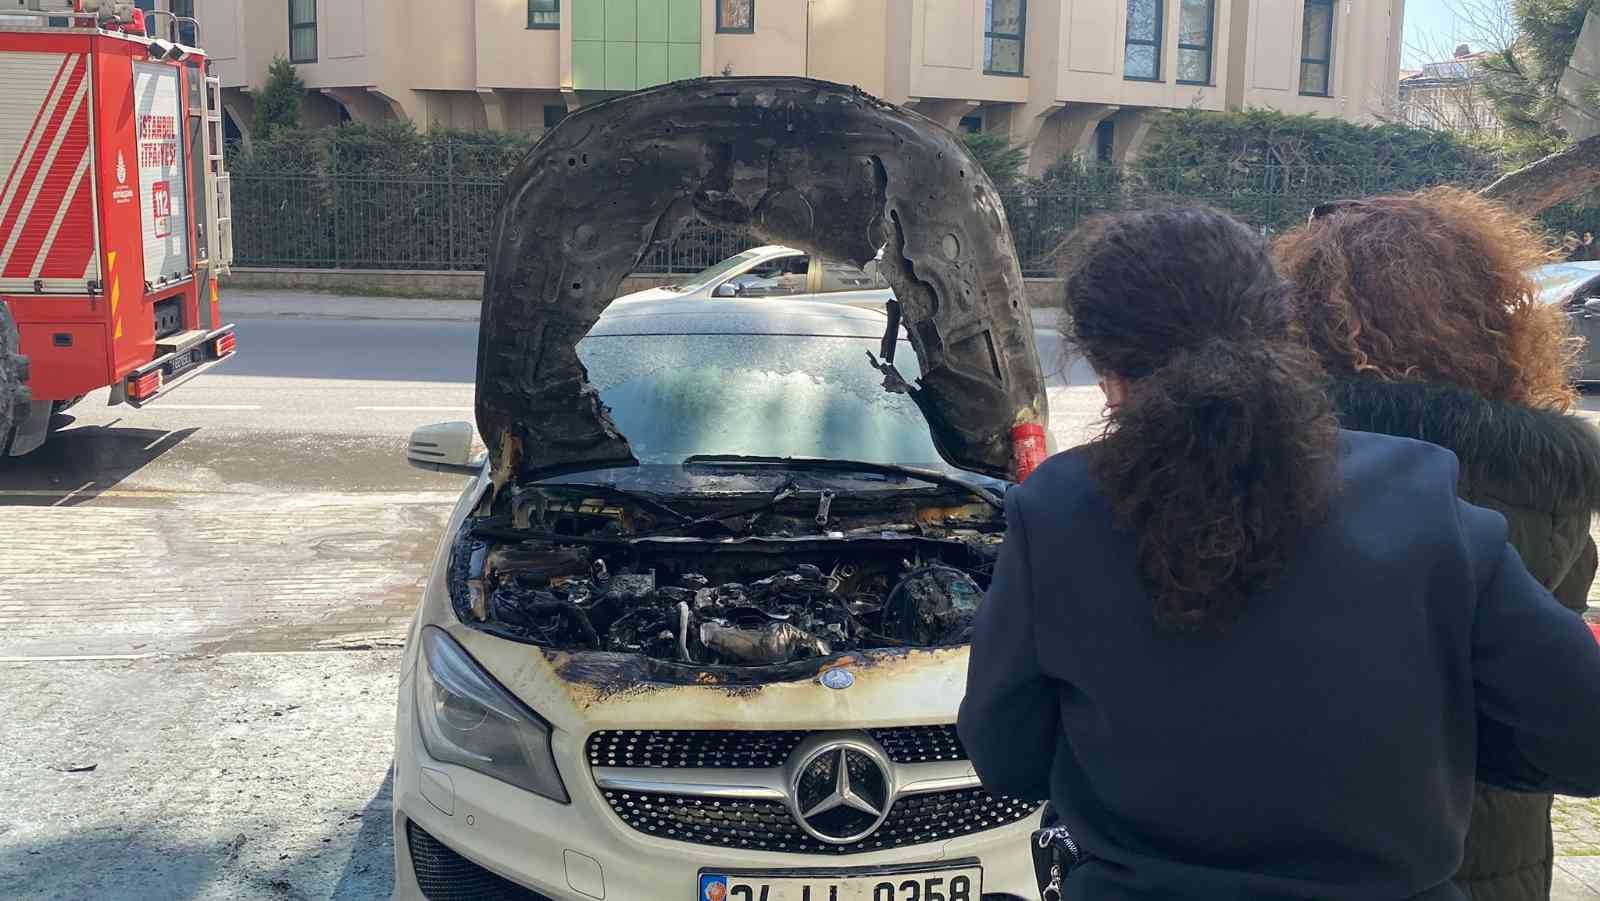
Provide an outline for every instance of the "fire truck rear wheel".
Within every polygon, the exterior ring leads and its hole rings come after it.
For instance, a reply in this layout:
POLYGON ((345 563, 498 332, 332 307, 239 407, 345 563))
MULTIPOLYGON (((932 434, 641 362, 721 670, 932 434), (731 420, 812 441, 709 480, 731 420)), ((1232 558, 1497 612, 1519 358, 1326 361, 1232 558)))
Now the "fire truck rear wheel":
POLYGON ((30 396, 26 384, 29 377, 28 360, 20 354, 18 333, 6 306, 0 302, 0 454, 9 452, 12 434, 16 423, 24 413, 30 396))

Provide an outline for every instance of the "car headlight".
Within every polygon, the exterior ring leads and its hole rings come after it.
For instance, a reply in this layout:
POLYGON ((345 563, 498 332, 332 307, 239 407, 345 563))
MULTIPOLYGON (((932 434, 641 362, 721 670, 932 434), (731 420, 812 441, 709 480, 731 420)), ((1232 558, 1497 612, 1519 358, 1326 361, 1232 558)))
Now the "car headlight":
POLYGON ((551 749, 551 727, 486 673, 454 639, 438 626, 426 626, 421 635, 424 666, 418 668, 417 689, 418 718, 424 745, 434 759, 460 765, 565 804, 570 800, 559 775, 551 749))

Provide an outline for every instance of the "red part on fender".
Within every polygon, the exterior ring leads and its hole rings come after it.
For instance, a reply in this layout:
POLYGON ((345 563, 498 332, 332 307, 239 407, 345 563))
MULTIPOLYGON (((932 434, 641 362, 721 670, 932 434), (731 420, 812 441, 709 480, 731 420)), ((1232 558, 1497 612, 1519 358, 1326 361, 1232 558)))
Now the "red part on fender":
POLYGON ((1013 427, 1011 431, 1013 470, 1016 482, 1021 483, 1046 459, 1047 455, 1045 432, 1043 426, 1037 423, 1024 423, 1013 427))

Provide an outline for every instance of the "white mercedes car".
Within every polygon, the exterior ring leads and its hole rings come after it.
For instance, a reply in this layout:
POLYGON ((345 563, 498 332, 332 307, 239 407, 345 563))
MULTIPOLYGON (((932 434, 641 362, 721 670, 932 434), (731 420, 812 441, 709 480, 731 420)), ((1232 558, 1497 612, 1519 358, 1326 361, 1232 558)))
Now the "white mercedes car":
MULTIPOLYGON (((471 477, 446 527, 405 652, 397 709, 393 815, 397 898, 435 901, 481 899, 744 901, 996 901, 1037 896, 1029 845, 1041 799, 993 796, 981 786, 955 732, 972 628, 1004 536, 1003 489, 1046 451, 1047 400, 1028 307, 998 196, 958 139, 928 121, 848 88, 792 78, 676 82, 583 108, 548 133, 510 177, 490 259, 480 325, 475 418, 486 455, 469 460, 474 427, 458 422, 419 430, 408 452, 413 463, 471 477), (691 219, 750 227, 826 258, 881 263, 895 296, 881 310, 746 291, 700 298, 675 291, 613 301, 616 288, 651 247, 670 242, 691 219)), ((802 268, 780 246, 778 267, 802 268)))
MULTIPOLYGON (((1038 801, 991 796, 979 786, 954 730, 968 656, 964 640, 1003 534, 1002 481, 951 469, 940 460, 922 415, 905 395, 885 393, 866 355, 879 347, 886 317, 846 306, 778 300, 617 301, 578 347, 592 384, 640 457, 638 467, 583 470, 519 485, 509 509, 483 509, 492 476, 482 461, 467 463, 473 429, 465 422, 418 430, 410 459, 429 468, 465 468, 474 475, 449 521, 407 648, 397 714, 394 813, 398 899, 732 899, 736 901, 975 901, 1034 893, 1027 843, 1038 801)), ((896 366, 908 380, 917 377, 916 355, 902 339, 896 366)))

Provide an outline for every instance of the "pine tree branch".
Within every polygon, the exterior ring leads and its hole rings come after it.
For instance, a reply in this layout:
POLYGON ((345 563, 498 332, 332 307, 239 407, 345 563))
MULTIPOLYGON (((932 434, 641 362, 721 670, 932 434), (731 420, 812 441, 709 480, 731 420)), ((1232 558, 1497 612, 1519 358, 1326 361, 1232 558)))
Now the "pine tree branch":
POLYGON ((1481 191, 1481 196, 1501 203, 1527 216, 1534 216, 1549 208, 1600 188, 1600 134, 1574 144, 1518 170, 1506 174, 1481 191))

